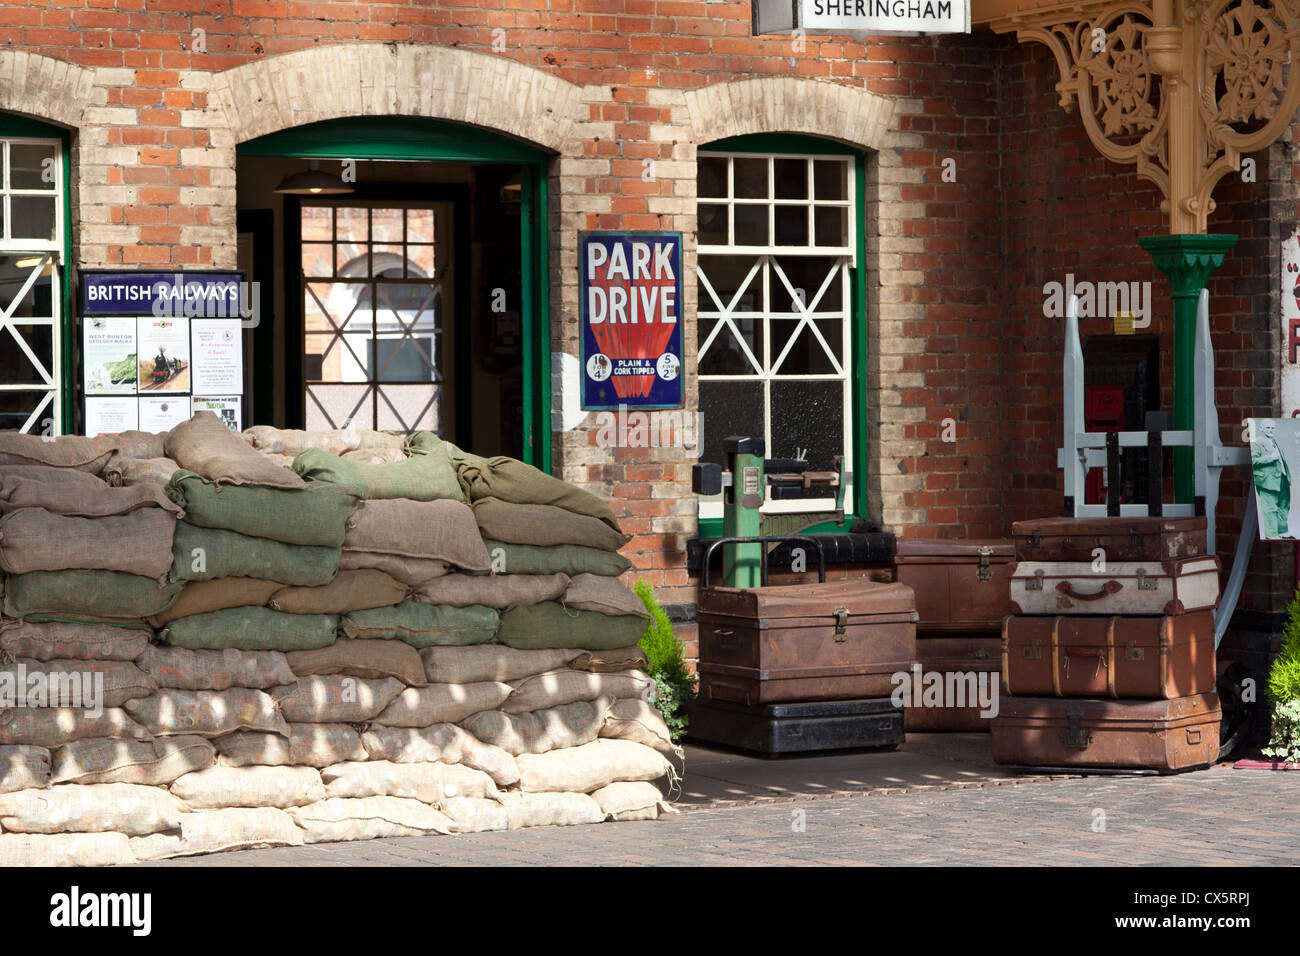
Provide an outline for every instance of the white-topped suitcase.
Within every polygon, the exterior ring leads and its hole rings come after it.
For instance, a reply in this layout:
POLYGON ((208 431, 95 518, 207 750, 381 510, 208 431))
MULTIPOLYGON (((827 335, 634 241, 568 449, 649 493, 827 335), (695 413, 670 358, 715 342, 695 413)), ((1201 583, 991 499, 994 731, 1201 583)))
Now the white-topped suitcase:
POLYGON ((1102 570, 1095 570, 1093 562, 1045 562, 1027 561, 1018 563, 1011 578, 1012 613, 1030 615, 1168 615, 1216 608, 1220 595, 1220 563, 1214 555, 1179 560, 1105 563, 1102 570))

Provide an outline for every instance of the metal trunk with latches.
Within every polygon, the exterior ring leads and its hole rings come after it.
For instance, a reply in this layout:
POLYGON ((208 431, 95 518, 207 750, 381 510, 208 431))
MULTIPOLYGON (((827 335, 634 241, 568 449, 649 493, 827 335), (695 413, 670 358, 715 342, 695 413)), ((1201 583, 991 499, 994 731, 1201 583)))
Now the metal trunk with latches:
POLYGON ((1005 698, 999 701, 1000 713, 991 722, 992 754, 996 763, 1040 767, 1083 767, 1172 771, 1210 765, 1219 758, 1220 708, 1217 694, 1210 693, 1165 700, 1113 700, 1036 697, 1005 698))
POLYGON ((1016 560, 1021 561, 1068 562, 1094 562, 1100 557, 1109 562, 1178 560, 1206 555, 1206 517, 1125 516, 1121 517, 1056 517, 1013 522, 1012 527, 1016 560))
POLYGON ((923 674, 939 674, 946 699, 938 706, 927 704, 923 695, 918 705, 904 707, 904 729, 909 732, 988 732, 990 720, 980 714, 981 707, 974 703, 978 698, 978 683, 971 687, 971 675, 984 675, 991 693, 997 687, 1001 662, 1001 642, 999 637, 982 635, 930 637, 918 641, 916 655, 923 674), (963 695, 967 703, 957 706, 960 701, 947 700, 948 688, 958 686, 959 681, 963 687, 963 695))
POLYGON ((903 584, 853 580, 749 589, 717 587, 701 589, 699 621, 700 699, 752 705, 786 701, 821 701, 889 697, 893 689, 892 674, 908 670, 915 658, 915 603, 912 589, 903 584))
POLYGON ((1004 623, 1001 650, 1002 691, 1008 695, 1174 699, 1213 691, 1216 678, 1213 613, 1203 611, 1170 616, 1090 618, 1067 616, 1045 617, 1008 617, 1004 623))
POLYGON ((1016 566, 1011 579, 1010 595, 1013 613, 1028 615, 1167 615, 1214 609, 1220 597, 1220 564, 1216 556, 1180 560, 1131 562, 1098 561, 1058 562, 1021 561, 1016 566))
POLYGON ((918 617, 918 634, 999 633, 1002 618, 1009 612, 1010 577, 1014 566, 1014 549, 1011 539, 984 540, 898 541, 895 554, 895 579, 912 587, 916 594, 918 617))

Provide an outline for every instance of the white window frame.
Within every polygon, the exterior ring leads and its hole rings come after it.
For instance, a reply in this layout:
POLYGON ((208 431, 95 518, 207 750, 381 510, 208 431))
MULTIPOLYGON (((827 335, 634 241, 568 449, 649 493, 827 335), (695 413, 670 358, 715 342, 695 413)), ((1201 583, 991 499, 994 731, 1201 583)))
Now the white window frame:
POLYGON ((63 264, 65 206, 63 142, 56 138, 40 137, 0 136, 0 210, 3 214, 3 227, 0 231, 0 252, 10 257, 30 253, 31 262, 22 266, 32 270, 22 281, 15 296, 0 303, 0 341, 6 349, 16 343, 44 380, 35 384, 0 383, 0 391, 46 393, 21 428, 20 432, 29 433, 44 413, 52 423, 51 435, 62 434, 62 406, 63 396, 62 361, 63 310, 61 269, 63 264), (54 157, 54 189, 9 189, 11 148, 13 144, 50 146, 54 157), (55 226, 53 239, 12 238, 11 196, 28 196, 53 197, 55 226), (12 313, 47 266, 50 270, 51 294, 51 315, 46 317, 14 317, 12 313), (13 327, 20 326, 48 326, 51 330, 50 368, 46 368, 13 327))
MULTIPOLYGON (((764 440, 771 435, 771 389, 773 381, 839 381, 843 383, 843 455, 852 455, 853 417, 852 392, 852 304, 850 270, 856 266, 855 157, 839 154, 731 152, 701 152, 700 158, 728 159, 726 197, 697 195, 697 205, 727 205, 728 242, 735 238, 735 207, 742 205, 768 206, 768 236, 775 240, 775 212, 782 205, 808 208, 808 246, 698 244, 697 278, 704 287, 697 303, 697 323, 717 320, 698 351, 703 354, 734 318, 761 321, 767 364, 763 368, 736 330, 732 331, 754 370, 752 374, 698 374, 699 381, 740 381, 761 384, 763 391, 764 440), (776 260, 798 256, 836 259, 819 289, 810 295, 806 309, 779 313, 770 309, 775 280, 794 298, 794 292, 776 260), (754 261, 740 290, 720 311, 716 306, 723 298, 715 294, 701 262, 708 256, 752 257, 754 261), (779 370, 806 324, 839 371, 832 374, 782 374, 779 370), (775 199, 775 162, 780 159, 803 160, 808 166, 807 199, 775 199), (767 197, 735 198, 735 159, 767 159, 767 197), (837 161, 845 167, 845 199, 819 201, 814 195, 814 161, 837 161), (815 246, 815 207, 846 208, 844 246, 815 246), (813 319, 823 320, 841 318, 841 351, 832 353, 813 319), (773 356, 771 321, 801 320, 791 333, 780 356, 773 356), (749 290, 754 282, 761 282, 761 309, 742 311, 734 309, 744 291, 749 290), (817 306, 834 281, 840 282, 841 310, 819 311, 817 306)), ((816 513, 835 509, 835 497, 812 499, 764 500, 761 513, 816 513)), ((706 520, 723 517, 722 496, 699 498, 699 517, 706 520)), ((844 501, 853 500, 851 468, 844 492, 844 501)))

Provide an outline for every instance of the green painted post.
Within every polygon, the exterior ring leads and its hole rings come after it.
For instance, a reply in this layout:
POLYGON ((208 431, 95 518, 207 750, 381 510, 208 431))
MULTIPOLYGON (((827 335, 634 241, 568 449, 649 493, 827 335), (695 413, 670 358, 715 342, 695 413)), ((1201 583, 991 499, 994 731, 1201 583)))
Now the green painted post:
MULTIPOLYGON (((760 508, 765 494, 764 471, 765 446, 763 439, 750 437, 727 437, 722 444, 733 482, 724 495, 723 537, 751 537, 760 535, 760 508)), ((761 586, 762 544, 723 545, 724 583, 727 587, 749 588, 761 586)))
MULTIPOLYGON (((1175 234, 1140 237, 1139 244, 1152 255, 1155 265, 1170 281, 1173 296, 1174 330, 1173 429, 1191 431, 1194 427, 1194 355, 1198 298, 1210 275, 1222 265, 1227 252, 1237 244, 1238 236, 1230 234, 1175 234)), ((1191 502, 1194 497, 1193 452, 1190 447, 1174 448, 1174 481, 1175 503, 1191 502)))

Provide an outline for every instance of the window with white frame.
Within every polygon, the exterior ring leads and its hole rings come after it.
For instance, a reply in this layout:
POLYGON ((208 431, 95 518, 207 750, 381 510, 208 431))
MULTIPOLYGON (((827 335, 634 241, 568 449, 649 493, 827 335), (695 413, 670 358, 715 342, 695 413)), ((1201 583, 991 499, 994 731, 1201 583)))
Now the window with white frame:
MULTIPOLYGON (((835 471, 835 457, 849 455, 852 420, 850 367, 851 317, 850 271, 855 264, 854 159, 849 155, 700 153, 698 159, 698 267, 697 336, 699 388, 704 437, 703 460, 723 462, 722 441, 727 435, 753 435, 765 438, 768 458, 804 458, 812 471, 835 471)), ((834 498, 766 502, 766 511, 818 511, 834 507, 834 498)), ((701 499, 701 518, 721 516, 721 498, 701 499)))
POLYGON ((0 137, 0 392, 0 430, 59 434, 62 419, 60 263, 63 246, 63 149, 61 140, 24 137, 0 137))

